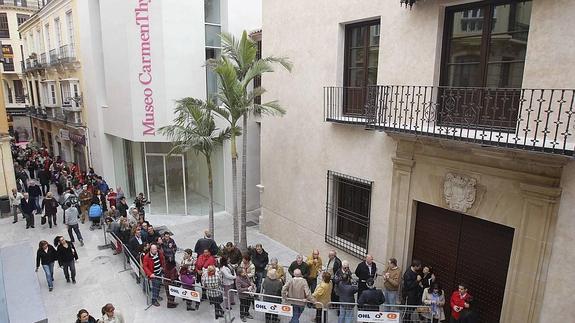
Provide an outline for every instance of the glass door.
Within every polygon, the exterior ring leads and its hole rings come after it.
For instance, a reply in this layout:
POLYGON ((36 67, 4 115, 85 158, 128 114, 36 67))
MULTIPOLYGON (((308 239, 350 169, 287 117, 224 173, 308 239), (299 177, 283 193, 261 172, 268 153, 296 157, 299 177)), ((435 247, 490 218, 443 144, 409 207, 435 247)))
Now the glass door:
POLYGON ((173 155, 171 156, 165 156, 166 169, 168 213, 171 214, 187 214, 186 205, 186 199, 184 169, 184 159, 182 155, 173 155))
POLYGON ((168 157, 168 154, 154 153, 146 153, 146 162, 148 190, 148 196, 150 203, 150 210, 152 214, 187 214, 186 193, 185 185, 184 162, 183 155, 173 155, 168 157))
POLYGON ((162 155, 146 155, 147 180, 148 196, 150 202, 150 210, 152 214, 167 214, 166 185, 164 158, 162 155))

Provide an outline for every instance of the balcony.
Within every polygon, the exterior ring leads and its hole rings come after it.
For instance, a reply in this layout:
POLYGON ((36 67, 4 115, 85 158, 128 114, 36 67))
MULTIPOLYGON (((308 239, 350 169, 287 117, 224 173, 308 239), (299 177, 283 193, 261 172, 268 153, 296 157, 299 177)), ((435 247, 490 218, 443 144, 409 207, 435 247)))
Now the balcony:
POLYGON ((573 136, 575 129, 575 89, 525 89, 459 88, 428 86, 373 86, 363 90, 343 87, 325 87, 324 92, 324 112, 326 121, 341 123, 362 125, 369 129, 383 130, 391 134, 431 137, 472 143, 487 146, 547 153, 558 155, 574 156, 575 140, 573 136), (362 105, 363 113, 359 112, 362 105))
POLYGON ((75 61, 74 45, 72 44, 68 44, 70 45, 64 45, 59 48, 59 61, 64 63, 67 62, 71 62, 75 61))
POLYGON ((40 2, 37 0, 0 0, 0 5, 2 5, 18 7, 24 8, 39 9, 41 8, 40 2))
POLYGON ((15 71, 15 67, 13 61, 12 63, 4 62, 3 64, 3 68, 4 72, 13 72, 15 71))

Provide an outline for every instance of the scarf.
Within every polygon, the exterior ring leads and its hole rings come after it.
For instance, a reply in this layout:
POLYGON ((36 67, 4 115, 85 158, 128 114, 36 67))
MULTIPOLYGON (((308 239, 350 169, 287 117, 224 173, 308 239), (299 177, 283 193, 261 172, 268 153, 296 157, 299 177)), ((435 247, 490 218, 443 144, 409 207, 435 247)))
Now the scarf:
POLYGON ((431 295, 432 303, 431 309, 433 317, 439 317, 440 314, 439 311, 440 308, 438 304, 440 300, 440 295, 437 293, 433 292, 431 295))

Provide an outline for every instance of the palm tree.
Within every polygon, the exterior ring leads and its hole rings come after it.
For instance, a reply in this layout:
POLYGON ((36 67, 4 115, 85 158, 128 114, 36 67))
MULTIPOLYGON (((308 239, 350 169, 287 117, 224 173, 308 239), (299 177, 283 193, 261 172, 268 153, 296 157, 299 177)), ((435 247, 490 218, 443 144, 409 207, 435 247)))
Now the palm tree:
POLYGON ((214 103, 209 100, 205 102, 201 100, 188 97, 178 100, 175 110, 176 115, 172 125, 161 127, 158 131, 173 141, 173 146, 168 155, 175 153, 181 153, 192 151, 198 154, 203 154, 206 160, 208 171, 209 197, 210 202, 209 209, 209 229, 214 235, 214 209, 213 186, 213 172, 211 162, 212 153, 216 145, 221 145, 224 141, 230 137, 230 129, 219 130, 216 126, 213 113, 214 103))
POLYGON ((255 104, 253 99, 265 93, 265 89, 261 87, 252 88, 253 81, 256 77, 260 77, 264 74, 274 71, 272 65, 278 63, 290 72, 292 66, 287 58, 270 56, 262 59, 257 59, 257 44, 249 38, 245 30, 239 41, 229 34, 225 33, 221 34, 222 44, 222 55, 219 59, 209 61, 208 64, 216 73, 220 82, 219 90, 217 96, 222 103, 223 109, 214 110, 230 123, 231 133, 232 176, 233 194, 234 243, 240 242, 241 249, 247 249, 246 214, 247 170, 247 157, 248 119, 250 114, 259 115, 259 114, 280 115, 286 114, 276 100, 261 104, 255 104), (237 156, 236 137, 242 134, 242 172, 241 217, 238 221, 237 198, 237 156), (238 122, 242 118, 242 127, 240 128, 238 122), (240 229, 241 237, 237 234, 240 229))

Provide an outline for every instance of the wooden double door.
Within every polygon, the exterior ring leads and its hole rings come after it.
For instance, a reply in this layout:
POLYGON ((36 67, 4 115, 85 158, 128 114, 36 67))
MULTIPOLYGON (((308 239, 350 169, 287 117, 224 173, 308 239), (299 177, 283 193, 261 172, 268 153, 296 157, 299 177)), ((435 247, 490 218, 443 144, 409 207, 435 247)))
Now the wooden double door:
POLYGON ((421 260, 425 264, 432 266, 438 281, 445 292, 446 304, 445 309, 446 317, 450 315, 449 300, 452 292, 456 290, 460 282, 466 283, 469 287, 469 293, 474 297, 473 308, 478 317, 480 322, 499 322, 500 318, 514 233, 515 229, 423 203, 418 203, 413 248, 413 258, 421 260))

